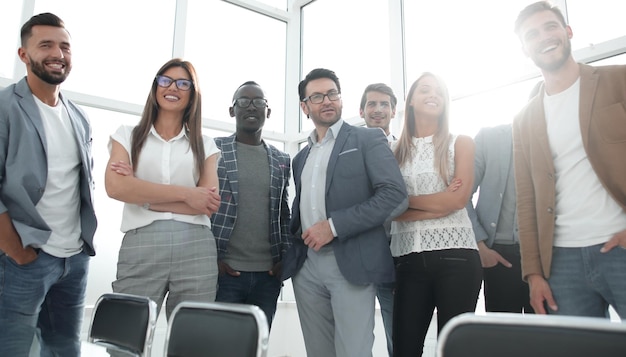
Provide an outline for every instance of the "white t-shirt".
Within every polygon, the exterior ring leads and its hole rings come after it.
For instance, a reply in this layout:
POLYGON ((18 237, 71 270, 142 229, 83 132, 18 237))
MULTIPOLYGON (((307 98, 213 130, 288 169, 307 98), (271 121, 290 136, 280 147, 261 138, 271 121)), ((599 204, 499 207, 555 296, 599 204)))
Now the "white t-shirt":
POLYGON ((37 97, 33 96, 41 114, 46 140, 46 151, 48 171, 44 194, 35 207, 52 231, 49 240, 40 248, 49 254, 58 257, 68 257, 80 252, 82 248, 80 217, 80 193, 79 184, 80 180, 81 160, 79 150, 72 125, 67 111, 60 100, 56 107, 52 107, 40 101, 37 97))
MULTIPOLYGON (((187 135, 184 128, 177 136, 168 141, 163 140, 152 126, 141 151, 139 161, 135 171, 135 176, 139 179, 156 183, 192 187, 196 187, 199 177, 187 135)), ((210 227, 210 218, 206 215, 190 215, 167 212, 159 212, 145 209, 140 205, 125 203, 120 231, 124 232, 145 226, 157 220, 174 220, 189 223, 203 225, 210 227)), ((131 136, 134 126, 127 126, 123 125, 111 136, 111 140, 115 140, 123 146, 130 156, 131 152, 131 136)), ((220 152, 213 139, 207 136, 203 135, 205 158, 220 152)), ((112 145, 110 140, 108 145, 110 153, 112 145)))
POLYGON ((564 91, 550 96, 544 95, 544 106, 547 129, 556 175, 556 196, 554 245, 560 247, 583 247, 605 243, 616 233, 626 229, 626 214, 602 185, 591 165, 585 152, 582 140, 579 117, 580 79, 564 91))

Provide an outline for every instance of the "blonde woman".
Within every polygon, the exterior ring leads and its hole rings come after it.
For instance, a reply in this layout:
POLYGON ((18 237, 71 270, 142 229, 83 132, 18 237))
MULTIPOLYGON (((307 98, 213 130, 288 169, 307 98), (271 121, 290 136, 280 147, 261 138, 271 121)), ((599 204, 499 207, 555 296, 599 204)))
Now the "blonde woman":
POLYGON ((119 254, 116 279, 113 283, 113 291, 147 296, 153 299, 160 308, 167 293, 166 313, 168 317, 179 302, 186 300, 211 301, 215 300, 218 270, 215 240, 211 231, 209 216, 219 208, 220 202, 216 164, 219 151, 212 139, 201 134, 201 97, 195 70, 191 63, 178 59, 172 59, 163 65, 154 78, 141 120, 137 126, 121 126, 112 136, 109 144, 110 158, 105 177, 105 184, 108 195, 125 203, 121 229, 125 234, 119 254))
POLYGON ((472 139, 466 136, 454 136, 449 133, 449 95, 444 82, 432 73, 425 73, 413 83, 407 96, 403 133, 394 147, 394 152, 404 178, 409 196, 409 209, 392 223, 391 251, 396 264, 396 288, 394 298, 393 335, 394 356, 421 356, 425 337, 435 308, 437 312, 438 330, 442 328, 448 320, 460 313, 474 311, 480 289, 482 273, 480 260, 470 220, 464 207, 471 194, 473 176, 474 146, 472 139))

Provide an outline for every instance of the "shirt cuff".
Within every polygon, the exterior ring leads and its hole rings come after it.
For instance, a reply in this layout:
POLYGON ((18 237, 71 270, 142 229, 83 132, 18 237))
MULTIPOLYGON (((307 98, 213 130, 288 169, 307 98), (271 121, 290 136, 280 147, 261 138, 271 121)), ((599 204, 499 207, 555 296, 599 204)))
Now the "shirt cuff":
POLYGON ((332 233, 333 233, 333 237, 337 237, 337 233, 335 228, 333 222, 332 218, 329 218, 328 220, 332 233))

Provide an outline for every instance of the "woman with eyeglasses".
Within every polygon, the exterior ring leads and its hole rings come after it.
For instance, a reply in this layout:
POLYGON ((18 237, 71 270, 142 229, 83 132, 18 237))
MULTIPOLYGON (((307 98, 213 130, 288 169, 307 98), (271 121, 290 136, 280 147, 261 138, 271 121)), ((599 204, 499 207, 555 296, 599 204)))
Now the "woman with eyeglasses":
POLYGON ((167 293, 166 314, 168 318, 176 305, 184 300, 215 301, 218 270, 215 240, 210 228, 210 215, 218 210, 220 203, 216 165, 219 151, 212 139, 201 134, 201 95, 195 70, 191 63, 180 59, 173 59, 162 65, 154 79, 138 126, 122 126, 112 135, 109 143, 110 157, 105 176, 105 187, 109 196, 124 203, 121 230, 125 233, 119 254, 116 279, 112 285, 115 292, 147 296, 154 300, 160 308, 167 293))
POLYGON ((475 311, 482 278, 482 270, 472 225, 465 207, 470 197, 473 184, 474 144, 470 137, 451 135, 449 131, 449 93, 443 81, 432 73, 425 73, 414 82, 407 95, 404 126, 400 139, 395 143, 394 152, 406 184, 409 197, 409 209, 392 222, 390 247, 396 266, 396 282, 394 298, 393 327, 393 356, 421 356, 425 338, 436 307, 438 332, 453 317, 462 313, 475 311))

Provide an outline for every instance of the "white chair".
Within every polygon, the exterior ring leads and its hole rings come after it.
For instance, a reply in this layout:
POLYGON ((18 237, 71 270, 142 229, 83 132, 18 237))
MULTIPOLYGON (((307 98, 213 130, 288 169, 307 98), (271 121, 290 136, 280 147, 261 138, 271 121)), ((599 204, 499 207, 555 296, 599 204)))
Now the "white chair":
POLYGON ((601 356, 606 357, 626 357, 626 324, 614 322, 601 318, 503 313, 488 313, 481 315, 466 313, 451 319, 443 328, 438 338, 437 357, 490 357, 494 356, 521 357, 554 357, 558 356, 577 357, 601 356))
POLYGON ((175 308, 170 317, 165 344, 165 356, 173 357, 265 357, 267 353, 269 336, 269 329, 265 314, 259 307, 253 305, 215 302, 211 303, 182 302, 175 308))
POLYGON ((150 356, 151 347, 157 318, 157 308, 156 303, 147 297, 116 293, 106 293, 101 296, 96 303, 94 309, 88 335, 88 341, 94 344, 103 346, 114 351, 119 351, 136 356, 150 356))

